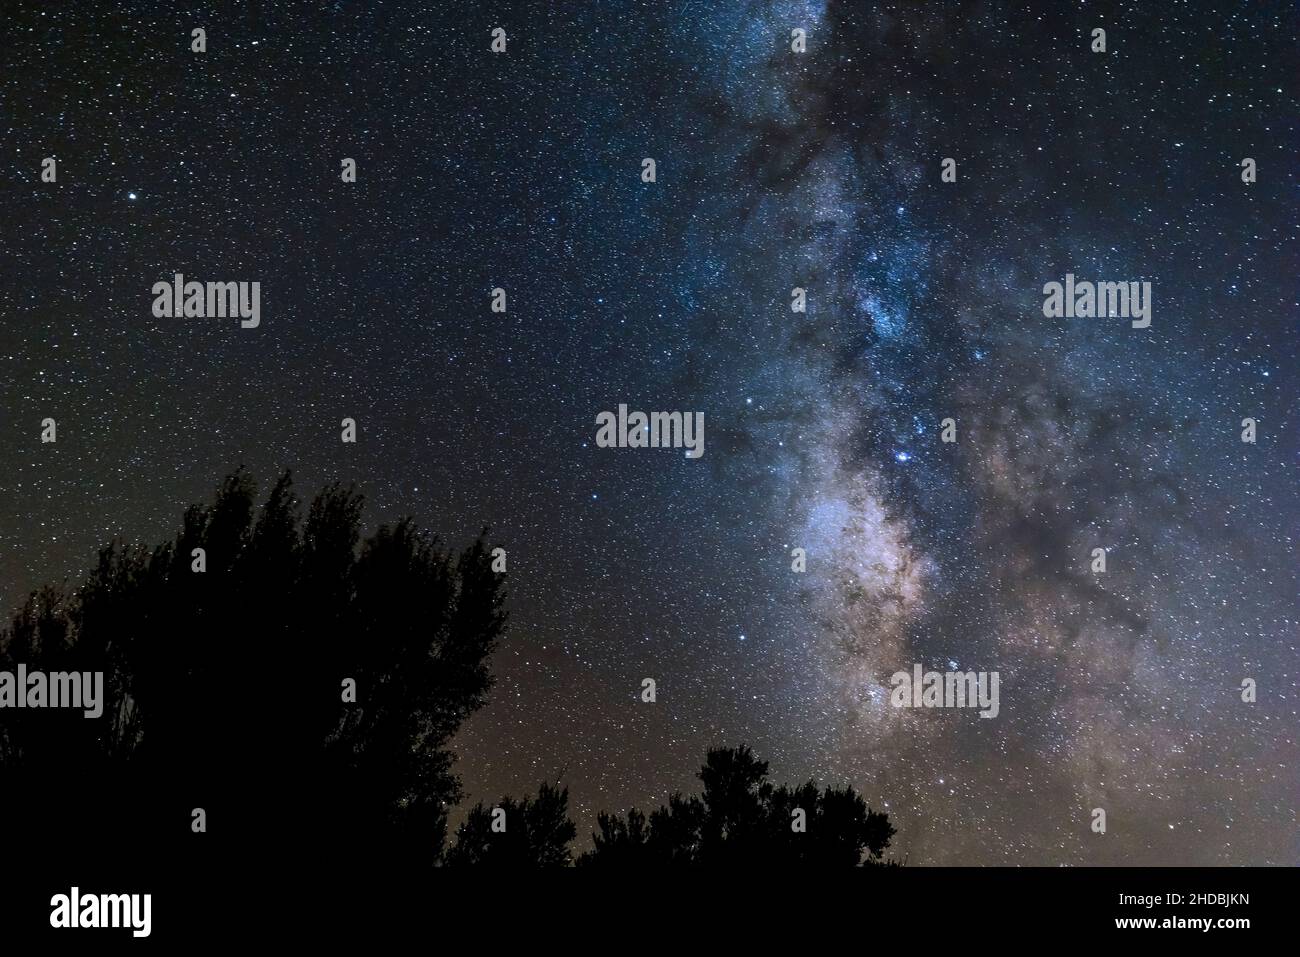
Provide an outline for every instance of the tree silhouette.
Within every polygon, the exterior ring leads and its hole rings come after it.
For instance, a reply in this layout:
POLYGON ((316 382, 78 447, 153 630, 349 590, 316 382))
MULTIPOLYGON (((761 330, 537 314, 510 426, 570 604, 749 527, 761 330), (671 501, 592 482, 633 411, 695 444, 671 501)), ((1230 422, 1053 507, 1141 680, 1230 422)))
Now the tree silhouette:
MULTIPOLYGON (((486 662, 505 625, 502 575, 494 574, 482 539, 454 557, 407 519, 360 541, 361 496, 334 484, 313 499, 304 522, 287 473, 257 509, 253 483, 241 471, 222 481, 212 506, 188 508, 175 539, 152 549, 115 543, 101 551, 95 568, 77 589, 47 587, 32 594, 0 635, 0 669, 104 672, 104 715, 90 720, 74 709, 0 710, 0 819, 21 835, 23 823, 55 821, 68 844, 126 855, 173 848, 191 836, 191 809, 206 811, 210 854, 328 861, 332 866, 379 857, 386 861, 430 866, 444 849, 448 808, 461 797, 447 743, 466 717, 482 705, 492 680, 486 662), (344 683, 355 682, 355 701, 344 701, 344 683)), ((42 827, 29 839, 47 844, 56 837, 42 827)))
MULTIPOLYGON (((568 790, 543 782, 536 796, 472 807, 447 849, 448 811, 462 796, 448 744, 464 719, 483 704, 492 682, 486 663, 505 626, 502 576, 494 572, 482 538, 455 556, 406 519, 361 540, 362 497, 335 484, 315 496, 304 519, 287 473, 258 508, 253 482, 240 471, 221 482, 212 505, 189 507, 174 539, 152 549, 115 543, 101 550, 95 567, 77 588, 48 586, 33 592, 0 634, 0 671, 103 672, 102 717, 88 719, 77 708, 0 709, 0 817, 7 854, 58 861, 97 858, 157 875, 161 866, 246 866, 250 860, 292 872, 314 868, 370 874, 428 866, 557 867, 572 864, 568 790), (202 808, 207 830, 199 835, 190 811, 202 808)), ((578 864, 747 866, 880 864, 894 832, 885 814, 871 811, 853 789, 773 786, 766 765, 743 746, 710 750, 700 773, 700 796, 675 795, 653 813, 599 814, 593 847, 578 864)))
POLYGON ((598 832, 593 834, 594 848, 577 861, 582 866, 634 866, 687 864, 716 867, 806 865, 823 866, 880 865, 895 831, 885 813, 872 811, 852 788, 819 790, 812 780, 797 788, 774 787, 767 779, 768 767, 745 746, 710 750, 699 775, 704 791, 699 798, 674 794, 667 804, 648 815, 634 808, 624 816, 599 813, 598 832))
POLYGON ((493 809, 480 803, 470 810, 466 819, 457 830, 456 841, 445 857, 447 866, 485 865, 496 867, 544 867, 567 866, 572 861, 568 845, 576 835, 576 826, 567 817, 568 790, 543 783, 536 799, 526 797, 520 803, 506 797, 493 809), (494 819, 499 826, 494 830, 494 819))

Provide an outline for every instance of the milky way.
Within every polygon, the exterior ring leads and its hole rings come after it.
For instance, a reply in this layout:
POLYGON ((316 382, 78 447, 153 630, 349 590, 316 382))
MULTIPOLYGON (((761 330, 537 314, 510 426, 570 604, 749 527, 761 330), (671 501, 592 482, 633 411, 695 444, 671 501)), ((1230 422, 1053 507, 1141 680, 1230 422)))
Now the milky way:
POLYGON ((517 4, 258 5, 226 19, 190 13, 16 8, 0 45, 7 225, 0 470, 0 595, 9 606, 41 582, 78 576, 112 536, 158 541, 239 462, 265 484, 290 467, 302 493, 337 479, 359 483, 371 524, 408 514, 457 543, 485 527, 510 552, 511 633, 492 662, 499 683, 456 741, 468 802, 522 794, 559 775, 583 836, 599 810, 654 805, 686 790, 708 747, 750 743, 779 780, 852 784, 896 821, 895 855, 916 864, 1296 864, 1296 428, 1295 13, 1290 5, 992 3, 634 2, 517 4), (174 273, 262 282, 258 329, 151 316, 149 287, 174 273), (595 415, 618 406, 704 411, 706 455, 595 447, 595 415), (1001 674, 1000 714, 891 707, 889 676, 914 665, 1001 674), (1154 320, 1044 317, 1042 286, 1065 276, 1152 282, 1154 320), (361 441, 338 445, 341 417, 356 417, 361 441), (58 446, 39 445, 44 416, 59 418, 58 446), (46 155, 61 161, 57 188, 38 177, 46 155), (338 182, 340 157, 358 159, 357 183, 338 182), (203 59, 187 49, 195 25, 211 38, 203 59), (1258 444, 1240 442, 1242 418, 1259 420, 1258 444), (510 293, 505 317, 487 308, 495 287, 510 293), (510 36, 505 55, 488 50, 494 26, 510 36), (1107 29, 1108 53, 1090 51, 1093 28, 1107 29), (639 700, 645 676, 659 684, 654 706, 639 700), (642 158, 657 160, 657 182, 640 181, 642 158), (1096 807, 1108 813, 1107 835, 1089 830, 1096 807), (807 52, 790 51, 793 28, 807 30, 807 52), (1245 156, 1258 161, 1258 182, 1241 181, 1245 156), (957 160, 957 182, 940 181, 943 158, 957 160), (1258 701, 1241 701, 1242 679, 1258 682, 1258 701))

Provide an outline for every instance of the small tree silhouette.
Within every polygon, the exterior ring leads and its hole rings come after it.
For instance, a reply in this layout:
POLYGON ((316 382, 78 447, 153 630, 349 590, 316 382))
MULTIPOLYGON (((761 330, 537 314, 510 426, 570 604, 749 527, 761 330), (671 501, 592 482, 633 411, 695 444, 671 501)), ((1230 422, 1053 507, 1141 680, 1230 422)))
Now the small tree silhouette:
POLYGON ((592 850, 577 861, 583 866, 686 864, 726 867, 745 866, 818 865, 839 866, 880 865, 895 831, 886 814, 872 811, 852 788, 819 790, 812 780, 797 788, 775 787, 767 781, 768 766, 744 746, 710 750, 698 776, 704 787, 701 797, 671 796, 668 805, 646 815, 634 808, 625 817, 600 812, 592 850), (803 829, 795 830, 796 811, 802 811, 803 829))
POLYGON ((493 809, 477 803, 457 830, 456 842, 446 856, 447 866, 487 865, 497 867, 543 867, 566 866, 572 862, 568 845, 576 835, 576 827, 567 817, 568 790, 543 783, 536 799, 526 797, 518 802, 506 797, 493 809), (501 829, 493 830, 493 820, 499 821, 501 829))

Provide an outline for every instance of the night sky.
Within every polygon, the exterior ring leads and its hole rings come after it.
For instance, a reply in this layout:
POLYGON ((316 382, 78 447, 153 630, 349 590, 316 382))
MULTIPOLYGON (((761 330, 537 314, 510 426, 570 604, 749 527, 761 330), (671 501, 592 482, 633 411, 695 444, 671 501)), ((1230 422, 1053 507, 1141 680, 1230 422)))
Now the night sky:
MULTIPOLYGON (((44 581, 78 580, 112 537, 158 543, 241 462, 265 489, 288 467, 303 497, 332 481, 356 482, 367 498, 367 528, 409 514, 459 548, 483 528, 508 552, 511 628, 491 663, 499 682, 455 742, 468 804, 567 783, 582 850, 600 809, 648 808, 688 791, 709 746, 750 744, 779 781, 851 784, 898 826, 892 854, 913 864, 1297 864, 1297 766, 1297 257, 1296 10, 1290 2, 949 3, 680 0, 436 4, 367 1, 184 6, 6 3, 0 27, 0 603, 9 610, 44 581), (913 666, 1000 672, 1001 713, 890 708, 888 676, 913 666), (595 417, 616 407, 704 412, 705 451, 597 448, 595 417), (260 281, 261 320, 153 317, 151 286, 178 273, 202 281, 260 281), (1116 318, 1045 318, 1042 286, 1065 278, 1152 283, 1151 327, 1116 318), (357 444, 340 443, 342 418, 356 418, 357 444), (1258 419, 1257 444, 1241 442, 1242 418, 1258 419), (40 443, 44 417, 57 419, 58 442, 40 443), (1090 831, 1094 807, 1107 809, 1108 833, 1090 831), (357 183, 340 181, 342 158, 357 160, 357 183), (791 571, 791 548, 807 549, 807 572, 791 571), (807 313, 791 311, 792 288, 807 289, 807 313), (57 183, 41 182, 43 158, 57 159, 57 183), (790 52, 793 28, 807 30, 807 52, 790 52), (206 29, 207 53, 190 52, 194 27, 206 29), (490 311, 494 287, 507 290, 507 313, 490 311), (957 160, 957 182, 941 182, 942 158, 957 160), (657 680, 657 702, 640 701, 644 677, 657 680), (506 53, 489 50, 494 27, 506 29, 506 53), (945 417, 956 420, 957 442, 939 441, 945 417), (1258 682, 1257 702, 1241 701, 1243 678, 1258 682), (1242 182, 1244 157, 1257 161, 1258 182, 1242 182)), ((269 693, 250 661, 247 697, 269 693)))

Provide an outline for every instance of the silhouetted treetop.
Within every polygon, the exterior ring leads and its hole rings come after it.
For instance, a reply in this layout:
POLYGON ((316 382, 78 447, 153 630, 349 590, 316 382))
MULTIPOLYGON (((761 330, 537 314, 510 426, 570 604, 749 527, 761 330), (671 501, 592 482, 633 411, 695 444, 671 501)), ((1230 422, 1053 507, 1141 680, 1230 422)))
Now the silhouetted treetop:
POLYGON ((593 849, 578 860, 582 866, 684 864, 708 866, 879 865, 895 831, 885 813, 872 811, 852 788, 819 790, 812 780, 796 788, 772 785, 767 779, 768 765, 744 746, 710 750, 698 775, 704 787, 700 797, 672 795, 668 803, 648 815, 634 808, 625 815, 599 813, 593 849))
POLYGON ((572 862, 568 845, 576 835, 576 826, 567 817, 568 791, 543 782, 536 798, 527 797, 517 802, 507 796, 491 809, 480 803, 470 810, 465 821, 457 828, 456 841, 446 856, 447 866, 538 867, 566 866, 572 862))
MULTIPOLYGON (((333 484, 312 499, 304 521, 287 472, 258 507, 253 481, 241 470, 222 481, 212 504, 190 506, 174 539, 153 547, 115 543, 103 549, 87 578, 76 589, 45 588, 33 593, 0 634, 0 669, 103 671, 104 717, 88 721, 78 712, 0 711, 0 775, 31 785, 20 799, 11 789, 0 811, 20 814, 12 802, 66 801, 72 768, 81 793, 97 767, 106 792, 130 770, 130 792, 154 802, 154 815, 202 806, 227 834, 303 853, 327 840, 335 855, 384 853, 431 865, 445 841, 447 808, 461 796, 447 744, 467 716, 483 705, 492 680, 487 661, 505 626, 504 576, 493 572, 483 539, 454 555, 408 519, 361 536, 362 497, 351 487, 333 484)), ((149 819, 150 809, 121 804, 113 812, 149 819)))

